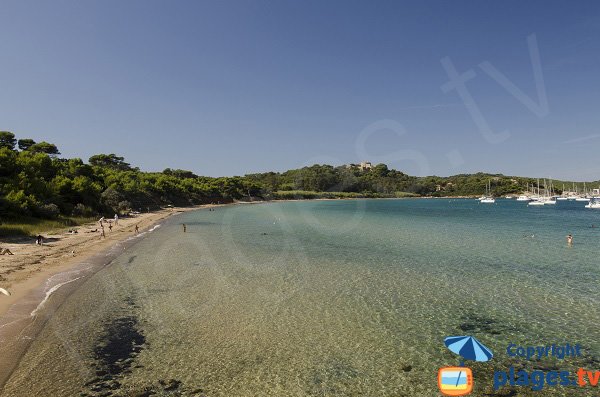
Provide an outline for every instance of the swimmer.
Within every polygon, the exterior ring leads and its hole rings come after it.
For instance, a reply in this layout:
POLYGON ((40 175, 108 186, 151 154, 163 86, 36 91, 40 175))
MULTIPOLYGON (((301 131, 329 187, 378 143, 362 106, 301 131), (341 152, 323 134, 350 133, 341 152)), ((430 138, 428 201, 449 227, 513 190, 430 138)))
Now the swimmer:
POLYGON ((570 234, 566 236, 567 243, 570 247, 573 243, 573 236, 570 234))

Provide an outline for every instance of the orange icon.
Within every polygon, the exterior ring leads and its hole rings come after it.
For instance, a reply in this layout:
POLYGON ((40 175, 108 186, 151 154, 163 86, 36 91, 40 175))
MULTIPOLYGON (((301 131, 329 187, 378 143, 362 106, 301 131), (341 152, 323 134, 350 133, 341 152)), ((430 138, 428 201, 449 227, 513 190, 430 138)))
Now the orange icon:
POLYGON ((438 387, 442 394, 449 396, 462 396, 470 394, 473 388, 473 378, 471 369, 464 367, 445 367, 439 369, 438 376, 438 387))

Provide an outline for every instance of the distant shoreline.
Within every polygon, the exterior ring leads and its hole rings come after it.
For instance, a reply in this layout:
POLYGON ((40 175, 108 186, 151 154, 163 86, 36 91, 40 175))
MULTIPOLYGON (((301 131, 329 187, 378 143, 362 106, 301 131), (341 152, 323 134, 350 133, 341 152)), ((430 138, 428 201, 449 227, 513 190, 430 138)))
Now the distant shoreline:
POLYGON ((97 232, 86 233, 86 229, 97 228, 97 223, 86 224, 79 227, 80 233, 64 235, 64 231, 45 237, 56 240, 39 247, 21 237, 11 244, 2 243, 4 247, 8 247, 16 254, 11 256, 0 256, 0 269, 12 266, 8 274, 9 278, 4 277, 1 285, 10 291, 10 296, 0 295, 0 354, 4 359, 0 366, 0 392, 34 339, 64 300, 94 274, 109 264, 126 249, 139 241, 145 235, 174 215, 196 210, 222 206, 230 204, 209 205, 164 209, 153 212, 140 214, 136 217, 119 219, 119 225, 110 233, 106 227, 106 238, 102 240, 97 232), (57 284, 47 291, 52 279, 57 284), (135 235, 134 226, 139 226, 139 234, 135 235), (58 282, 53 279, 65 277, 65 281, 58 282))

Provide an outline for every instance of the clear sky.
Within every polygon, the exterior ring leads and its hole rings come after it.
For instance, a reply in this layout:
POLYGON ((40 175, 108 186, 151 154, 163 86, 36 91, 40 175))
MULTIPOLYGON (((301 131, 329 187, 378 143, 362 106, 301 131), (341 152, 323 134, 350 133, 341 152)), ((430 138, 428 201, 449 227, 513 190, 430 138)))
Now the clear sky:
POLYGON ((583 180, 600 180, 600 2, 596 1, 234 1, 4 1, 0 5, 0 129, 14 132, 18 137, 55 142, 64 156, 87 159, 91 154, 115 152, 143 170, 161 170, 167 167, 187 169, 206 176, 237 175, 272 170, 279 171, 316 163, 342 164, 364 160, 382 162, 409 173, 446 175, 477 171, 583 180), (451 87, 448 64, 467 77, 462 92, 451 87))

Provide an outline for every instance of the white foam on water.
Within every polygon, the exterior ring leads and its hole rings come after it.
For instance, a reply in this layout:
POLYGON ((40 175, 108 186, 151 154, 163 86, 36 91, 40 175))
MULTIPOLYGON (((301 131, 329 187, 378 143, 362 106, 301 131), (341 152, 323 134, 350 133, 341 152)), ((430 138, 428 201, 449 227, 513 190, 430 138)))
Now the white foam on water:
POLYGON ((154 231, 162 225, 158 224, 148 230, 143 232, 138 233, 137 235, 128 237, 125 241, 125 242, 140 238, 147 234, 152 232, 154 231))
POLYGON ((47 291, 44 298, 38 305, 31 313, 30 316, 32 317, 36 315, 39 310, 43 307, 51 295, 61 287, 65 285, 75 281, 83 277, 84 276, 81 276, 74 279, 60 283, 55 285, 47 291))
POLYGON ((150 232, 151 232, 155 230, 161 226, 162 225, 158 224, 156 225, 147 231, 150 232))
POLYGON ((23 320, 23 318, 18 318, 18 319, 8 322, 4 324, 0 325, 0 329, 4 328, 5 327, 13 324, 23 320))

